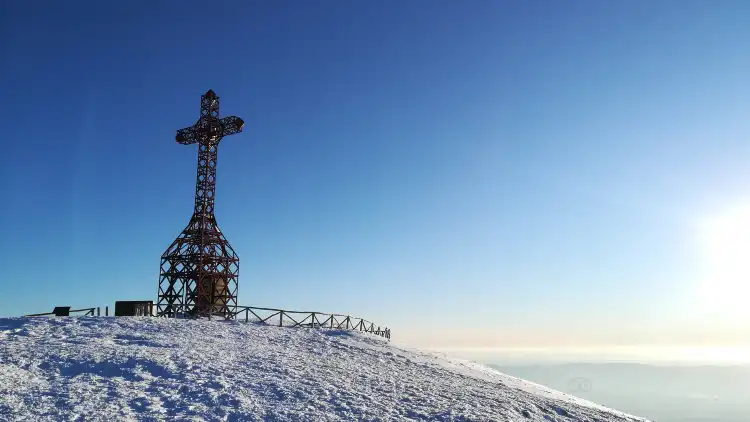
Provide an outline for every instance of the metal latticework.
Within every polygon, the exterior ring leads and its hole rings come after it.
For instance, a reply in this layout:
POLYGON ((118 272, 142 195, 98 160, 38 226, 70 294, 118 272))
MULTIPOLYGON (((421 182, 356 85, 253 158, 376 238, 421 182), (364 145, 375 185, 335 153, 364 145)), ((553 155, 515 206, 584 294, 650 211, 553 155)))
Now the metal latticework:
POLYGON ((157 315, 172 316, 186 309, 192 315, 221 315, 227 318, 234 317, 230 309, 237 306, 239 258, 217 225, 214 213, 214 207, 218 145, 223 137, 241 132, 244 125, 243 119, 233 116, 219 119, 219 97, 210 90, 201 97, 201 115, 195 125, 177 131, 176 142, 185 145, 198 143, 198 164, 194 211, 187 226, 161 257, 157 311, 157 315))

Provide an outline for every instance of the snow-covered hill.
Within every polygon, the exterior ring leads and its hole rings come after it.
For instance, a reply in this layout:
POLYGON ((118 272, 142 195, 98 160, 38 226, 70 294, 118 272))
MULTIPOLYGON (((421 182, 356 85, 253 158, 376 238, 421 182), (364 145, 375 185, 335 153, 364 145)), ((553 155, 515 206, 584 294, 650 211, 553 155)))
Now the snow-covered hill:
POLYGON ((139 318, 0 318, 0 420, 56 421, 135 420, 324 421, 347 420, 526 421, 644 421, 538 385, 514 378, 477 364, 443 356, 395 347, 379 337, 349 332, 271 327, 241 322, 139 318))

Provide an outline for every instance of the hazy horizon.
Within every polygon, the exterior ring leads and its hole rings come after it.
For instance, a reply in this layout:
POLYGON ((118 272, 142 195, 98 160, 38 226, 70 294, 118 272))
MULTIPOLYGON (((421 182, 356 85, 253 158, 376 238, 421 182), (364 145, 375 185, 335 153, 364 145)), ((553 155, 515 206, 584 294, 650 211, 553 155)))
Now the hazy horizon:
POLYGON ((673 365, 622 363, 576 363, 554 364, 548 363, 523 365, 503 363, 485 363, 501 372, 527 380, 619 410, 660 422, 746 422, 750 413, 750 365, 701 365, 697 364, 673 365))
POLYGON ((491 348, 479 349, 457 348, 428 348, 429 350, 482 363, 529 364, 604 363, 635 363, 648 365, 669 366, 750 366, 750 346, 718 347, 713 346, 707 347, 683 346, 676 345, 664 346, 645 345, 637 346, 626 346, 563 348, 491 348))

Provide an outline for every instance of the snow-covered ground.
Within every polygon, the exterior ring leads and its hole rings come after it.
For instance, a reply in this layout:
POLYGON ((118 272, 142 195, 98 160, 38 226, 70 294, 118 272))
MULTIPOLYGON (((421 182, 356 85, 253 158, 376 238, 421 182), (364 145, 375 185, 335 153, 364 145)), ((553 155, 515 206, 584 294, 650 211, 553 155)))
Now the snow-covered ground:
POLYGON ((505 374, 477 364, 436 354, 396 347, 379 337, 351 332, 266 326, 236 321, 177 320, 156 318, 73 317, 65 318, 0 318, 0 421, 191 420, 266 421, 405 420, 466 421, 644 421, 505 374))

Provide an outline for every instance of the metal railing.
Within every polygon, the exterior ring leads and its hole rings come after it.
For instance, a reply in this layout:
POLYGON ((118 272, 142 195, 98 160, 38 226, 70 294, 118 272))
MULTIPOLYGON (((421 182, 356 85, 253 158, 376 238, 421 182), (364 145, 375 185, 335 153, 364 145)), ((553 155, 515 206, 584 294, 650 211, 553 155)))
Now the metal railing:
MULTIPOLYGON (((227 306, 228 313, 207 314, 208 318, 234 319, 267 325, 292 328, 297 327, 336 330, 358 331, 380 336, 390 340, 391 336, 391 330, 385 326, 381 326, 367 320, 349 315, 309 311, 294 311, 272 308, 244 306, 227 306)), ((156 311, 157 304, 151 304, 150 315, 145 315, 172 318, 183 318, 187 319, 196 318, 190 312, 193 308, 183 305, 170 305, 170 312, 159 315, 156 311)), ((101 316, 101 308, 85 308, 67 311, 71 314, 76 313, 83 313, 83 316, 101 316)), ((30 314, 24 316, 51 316, 60 314, 53 311, 48 313, 30 314)), ((108 307, 105 307, 105 315, 108 315, 108 307)))
MULTIPOLYGON (((227 305, 228 313, 206 314, 207 318, 237 319, 267 325, 292 328, 297 327, 327 329, 359 331, 380 336, 390 340, 392 331, 386 327, 377 325, 370 321, 349 315, 328 313, 313 311, 294 311, 272 308, 245 306, 231 306, 227 305)), ((182 305, 171 305, 170 312, 159 315, 154 310, 158 304, 154 304, 150 315, 171 318, 194 318, 188 313, 192 308, 182 305)))
MULTIPOLYGON (((91 308, 72 309, 67 311, 68 314, 78 313, 82 313, 82 316, 100 316, 100 308, 93 307, 91 308)), ((53 312, 33 314, 23 315, 27 317, 46 316, 51 316, 60 315, 54 311, 53 312)))

